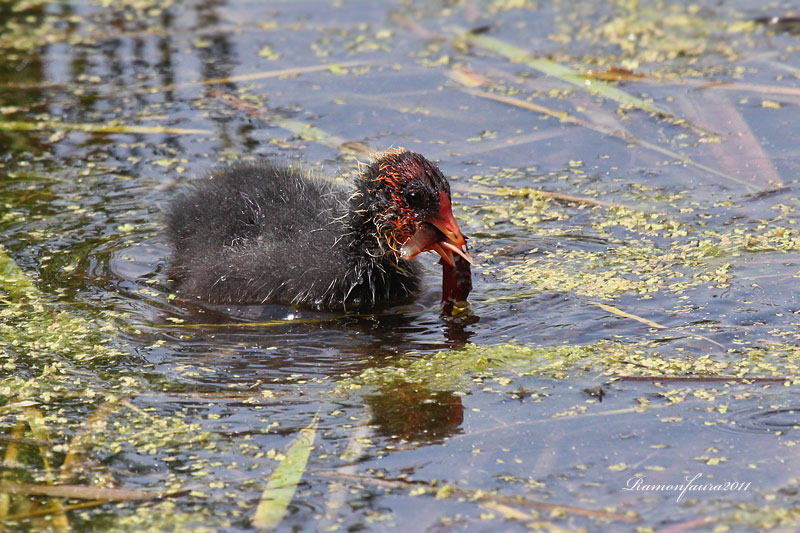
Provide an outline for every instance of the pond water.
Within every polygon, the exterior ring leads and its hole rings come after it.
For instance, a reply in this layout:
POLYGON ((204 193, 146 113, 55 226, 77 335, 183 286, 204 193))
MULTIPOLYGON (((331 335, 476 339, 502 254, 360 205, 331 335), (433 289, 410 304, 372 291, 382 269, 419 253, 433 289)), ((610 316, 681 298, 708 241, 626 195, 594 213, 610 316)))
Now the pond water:
POLYGON ((449 2, 281 1, 16 1, 0 5, 0 316, 0 446, 4 446, 0 519, 11 529, 248 531, 268 481, 302 430, 316 420, 314 447, 279 530, 482 531, 490 529, 662 531, 795 530, 800 522, 798 487, 800 428, 800 251, 796 109, 800 101, 800 35, 784 4, 755 2, 538 2, 499 0, 449 2), (426 282, 416 302, 366 314, 334 314, 280 306, 223 306, 181 301, 166 275, 170 254, 162 212, 183 186, 225 161, 256 156, 301 164, 334 180, 348 180, 371 152, 405 146, 437 162, 452 185, 455 214, 476 258, 469 310, 454 317, 439 314, 441 272, 432 253, 422 259, 426 282), (112 489, 161 493, 162 499, 126 501, 112 489), (71 486, 69 495, 41 490, 41 486, 71 486), (108 488, 99 496, 80 487, 108 488))

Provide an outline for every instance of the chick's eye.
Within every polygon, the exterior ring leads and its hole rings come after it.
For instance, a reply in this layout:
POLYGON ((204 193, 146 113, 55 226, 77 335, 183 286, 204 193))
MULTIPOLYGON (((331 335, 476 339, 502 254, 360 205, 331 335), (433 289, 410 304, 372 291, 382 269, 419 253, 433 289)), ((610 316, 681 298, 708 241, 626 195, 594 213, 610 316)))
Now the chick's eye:
POLYGON ((405 201, 408 206, 413 208, 417 208, 422 206, 425 200, 424 195, 420 191, 416 190, 411 190, 406 193, 404 197, 405 201))

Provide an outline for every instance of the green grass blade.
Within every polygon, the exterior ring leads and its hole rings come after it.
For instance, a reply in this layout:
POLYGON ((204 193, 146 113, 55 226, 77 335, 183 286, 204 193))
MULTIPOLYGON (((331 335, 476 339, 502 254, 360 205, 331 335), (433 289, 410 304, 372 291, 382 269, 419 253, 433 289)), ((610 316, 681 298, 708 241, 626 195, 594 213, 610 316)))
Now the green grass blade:
POLYGON ((529 52, 522 48, 486 35, 475 35, 467 32, 463 34, 463 39, 475 46, 492 51, 514 62, 520 62, 534 69, 559 79, 593 93, 615 101, 624 106, 639 109, 666 117, 672 117, 671 113, 613 86, 602 81, 590 78, 569 67, 547 59, 533 57, 529 52))
POLYGON ((273 472, 268 481, 252 520, 253 527, 264 530, 274 530, 283 519, 294 496, 297 486, 305 471, 307 462, 314 443, 318 421, 318 415, 315 415, 313 421, 306 428, 302 429, 290 446, 284 459, 273 472))

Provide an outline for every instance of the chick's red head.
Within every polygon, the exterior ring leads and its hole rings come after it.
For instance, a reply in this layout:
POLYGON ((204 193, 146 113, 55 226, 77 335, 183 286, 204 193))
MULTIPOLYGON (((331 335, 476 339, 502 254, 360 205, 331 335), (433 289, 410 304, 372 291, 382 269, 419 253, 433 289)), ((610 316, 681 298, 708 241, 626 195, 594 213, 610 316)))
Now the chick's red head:
POLYGON ((451 266, 455 264, 454 253, 471 263, 472 259, 466 249, 466 241, 459 228, 452 211, 449 183, 438 167, 419 154, 401 148, 382 153, 368 168, 361 178, 371 180, 370 193, 374 197, 375 209, 374 221, 380 236, 388 248, 400 259, 409 260, 426 251, 435 251, 451 266))

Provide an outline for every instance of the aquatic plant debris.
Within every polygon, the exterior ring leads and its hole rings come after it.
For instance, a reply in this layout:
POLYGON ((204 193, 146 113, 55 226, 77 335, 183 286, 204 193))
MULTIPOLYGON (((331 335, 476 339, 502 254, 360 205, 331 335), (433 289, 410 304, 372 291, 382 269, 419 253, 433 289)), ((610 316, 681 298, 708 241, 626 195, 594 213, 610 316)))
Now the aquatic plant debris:
POLYGON ((276 116, 267 110, 240 98, 235 95, 214 89, 211 94, 221 101, 234 108, 278 126, 295 134, 298 138, 322 144, 339 150, 345 153, 355 153, 363 155, 371 155, 371 149, 361 143, 346 140, 331 134, 311 124, 297 120, 276 116))
POLYGON ((0 130, 13 131, 76 131, 94 133, 144 134, 207 135, 213 134, 211 130, 160 126, 118 125, 108 124, 88 124, 66 123, 57 121, 41 122, 28 122, 0 121, 0 130))
POLYGON ((60 498, 83 499, 96 499, 108 501, 137 501, 150 500, 163 497, 163 494, 159 493, 111 488, 73 485, 42 485, 11 483, 0 483, 0 491, 12 494, 39 495, 60 498))
MULTIPOLYGON (((657 329, 669 329, 668 327, 648 319, 625 311, 610 305, 599 302, 590 302, 595 305, 608 312, 621 317, 631 319, 657 329)), ((722 344, 707 337, 702 335, 693 334, 692 336, 702 339, 721 348, 725 348, 722 344)))
POLYGON ((484 34, 476 34, 461 30, 460 37, 471 44, 500 54, 513 62, 523 63, 527 66, 568 83, 617 102, 623 106, 636 108, 665 117, 672 117, 671 113, 653 104, 599 80, 590 78, 569 67, 547 59, 534 57, 525 49, 484 34))
MULTIPOLYGON (((441 351, 427 358, 408 357, 388 367, 366 369, 356 376, 340 380, 336 387, 336 393, 345 395, 386 387, 397 387, 404 383, 418 384, 432 390, 467 390, 475 378, 490 379, 511 373, 518 376, 548 376, 560 380, 579 371, 599 371, 610 378, 618 376, 645 376, 654 378, 692 375, 745 377, 776 376, 778 369, 773 363, 780 360, 785 348, 768 350, 750 349, 739 360, 721 361, 705 356, 695 358, 679 355, 672 356, 658 353, 658 344, 645 341, 629 343, 603 341, 593 345, 546 347, 535 347, 509 343, 490 346, 467 345, 457 350, 441 351), (765 357, 768 353, 773 364, 767 364, 765 357)), ((787 382, 800 382, 800 369, 795 361, 786 375, 780 376, 787 382)), ((790 351, 793 360, 800 361, 800 348, 790 351)))
POLYGON ((757 186, 750 182, 736 177, 712 167, 696 162, 687 156, 673 151, 669 149, 635 137, 620 129, 612 129, 576 118, 563 112, 554 111, 542 106, 526 101, 489 92, 472 90, 470 93, 480 97, 485 98, 512 105, 558 118, 564 122, 570 123, 598 131, 604 134, 616 137, 634 145, 638 145, 678 160, 707 172, 747 187, 756 190, 757 186))
MULTIPOLYGON (((667 212, 646 212, 618 207, 568 205, 543 197, 512 195, 513 201, 488 195, 482 206, 463 206, 462 216, 470 224, 490 233, 516 226, 539 236, 558 238, 573 229, 584 235, 604 240, 607 245, 597 249, 582 249, 570 246, 522 255, 499 266, 488 264, 486 270, 503 279, 518 282, 540 291, 573 291, 579 296, 612 300, 632 294, 644 299, 666 294, 687 295, 692 288, 704 286, 723 288, 729 287, 733 280, 733 263, 757 250, 791 255, 800 248, 800 234, 792 220, 777 212, 745 229, 724 225, 709 229, 697 215, 697 209, 686 205, 678 209, 666 207, 667 212)), ((580 178, 575 178, 576 193, 580 194, 580 178)), ((795 209, 785 205, 782 210, 792 213, 795 209)))
MULTIPOLYGON (((339 471, 321 471, 316 474, 339 480, 349 481, 353 483, 373 485, 389 489, 402 489, 408 491, 418 491, 425 494, 434 495, 437 500, 455 498, 478 502, 485 506, 501 507, 509 513, 521 513, 511 506, 547 511, 554 514, 581 515, 608 521, 634 523, 639 521, 638 517, 633 514, 625 515, 569 505, 561 505, 553 503, 536 501, 529 498, 506 497, 480 490, 459 488, 449 485, 438 487, 434 484, 427 484, 423 482, 410 483, 403 480, 376 478, 339 471)), ((526 520, 530 519, 531 515, 522 512, 522 518, 526 520)))
POLYGON ((206 86, 238 83, 259 80, 292 76, 302 74, 324 71, 328 71, 338 73, 346 72, 347 67, 362 66, 366 63, 362 61, 351 61, 347 62, 313 65, 302 67, 297 67, 232 76, 205 80, 193 82, 188 82, 169 85, 153 88, 144 89, 141 91, 150 93, 206 86))
POLYGON ((285 456, 270 476, 253 517, 252 523, 255 528, 262 530, 273 530, 279 525, 288 511, 288 507, 294 497, 297 486, 306 470, 306 466, 316 437, 316 431, 318 423, 318 417, 316 413, 311 423, 300 431, 287 450, 285 456))

